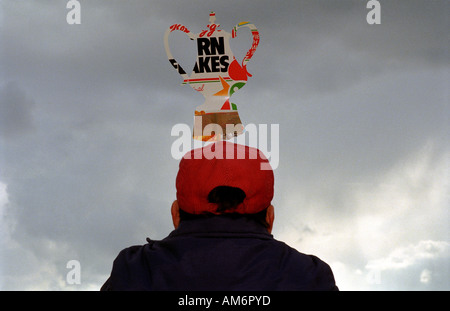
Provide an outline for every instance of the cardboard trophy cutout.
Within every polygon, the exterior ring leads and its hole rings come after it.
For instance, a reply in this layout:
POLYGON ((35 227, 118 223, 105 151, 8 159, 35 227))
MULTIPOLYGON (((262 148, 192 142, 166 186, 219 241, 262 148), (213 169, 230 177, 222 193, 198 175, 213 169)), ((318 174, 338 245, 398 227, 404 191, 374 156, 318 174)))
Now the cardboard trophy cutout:
POLYGON ((231 33, 218 29, 221 26, 215 23, 215 13, 211 11, 208 28, 194 35, 186 26, 179 24, 172 25, 165 32, 164 41, 166 53, 170 62, 183 78, 183 84, 187 84, 200 93, 205 97, 205 102, 195 109, 193 138, 198 140, 209 141, 225 140, 243 133, 244 128, 239 117, 236 104, 230 102, 230 96, 246 84, 248 77, 251 77, 246 68, 248 62, 252 57, 259 43, 259 33, 255 26, 247 22, 241 22, 234 27, 231 33), (175 30, 183 32, 192 40, 196 40, 198 56, 193 71, 189 77, 182 67, 174 58, 169 47, 168 36, 175 30), (230 48, 229 40, 237 36, 238 30, 243 27, 250 28, 253 39, 252 46, 243 59, 241 65, 235 58, 230 48))

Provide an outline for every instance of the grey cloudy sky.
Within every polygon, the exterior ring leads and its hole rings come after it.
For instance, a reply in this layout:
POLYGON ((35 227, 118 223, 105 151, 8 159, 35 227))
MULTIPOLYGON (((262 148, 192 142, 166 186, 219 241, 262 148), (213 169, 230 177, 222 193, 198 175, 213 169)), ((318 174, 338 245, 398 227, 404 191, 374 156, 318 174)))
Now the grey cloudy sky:
MULTIPOLYGON (((209 12, 215 11, 220 28, 229 31, 238 22, 249 21, 256 25, 261 35, 260 44, 248 66, 251 77, 245 87, 233 96, 244 124, 279 124, 279 164, 275 171, 276 184, 274 203, 276 210, 274 236, 303 252, 317 255, 332 266, 338 286, 343 290, 449 290, 449 158, 449 21, 450 5, 448 1, 381 1, 381 25, 368 25, 366 1, 183 1, 179 0, 125 1, 90 0, 81 2, 81 25, 67 25, 67 2, 54 0, 22 1, 2 0, 0 4, 0 215, 0 289, 55 290, 99 289, 110 273, 112 261, 120 250, 131 245, 145 243, 145 238, 162 239, 172 230, 169 208, 175 196, 175 179, 178 161, 171 156, 171 146, 177 138, 171 136, 171 128, 178 123, 192 124, 194 110, 204 99, 189 87, 180 86, 182 79, 173 69, 167 59, 163 44, 164 30, 174 23, 182 23, 197 33, 208 24, 209 12), (66 283, 67 262, 74 259, 81 263, 81 285, 66 283)), ((174 35, 173 55, 185 69, 194 64, 195 48, 190 41, 174 35)), ((238 60, 246 52, 246 37, 242 35, 231 46, 238 60)))

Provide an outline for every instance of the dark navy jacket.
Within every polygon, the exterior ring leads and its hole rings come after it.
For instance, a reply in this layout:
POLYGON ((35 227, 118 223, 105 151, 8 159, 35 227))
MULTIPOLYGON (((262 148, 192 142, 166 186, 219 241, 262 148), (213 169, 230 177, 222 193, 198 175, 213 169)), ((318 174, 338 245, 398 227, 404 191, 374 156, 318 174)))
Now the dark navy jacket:
POLYGON ((253 220, 241 217, 236 219, 224 216, 215 216, 210 218, 181 221, 178 229, 172 231, 168 237, 160 241, 152 241, 142 246, 133 246, 122 250, 114 261, 111 275, 100 290, 227 290, 337 290, 332 271, 328 265, 315 256, 303 254, 283 243, 274 239, 264 226, 253 220))

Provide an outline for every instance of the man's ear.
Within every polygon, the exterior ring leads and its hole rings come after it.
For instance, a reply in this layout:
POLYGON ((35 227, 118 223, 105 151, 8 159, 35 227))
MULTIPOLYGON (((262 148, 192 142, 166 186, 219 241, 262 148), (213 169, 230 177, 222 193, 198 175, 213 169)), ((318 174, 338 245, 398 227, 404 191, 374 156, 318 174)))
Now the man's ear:
POLYGON ((274 219, 274 209, 273 205, 271 205, 267 208, 266 213, 266 221, 269 225, 268 230, 270 234, 272 231, 274 219))
POLYGON ((180 223, 180 211, 179 206, 177 200, 175 200, 172 204, 171 208, 171 212, 174 228, 177 229, 180 223))

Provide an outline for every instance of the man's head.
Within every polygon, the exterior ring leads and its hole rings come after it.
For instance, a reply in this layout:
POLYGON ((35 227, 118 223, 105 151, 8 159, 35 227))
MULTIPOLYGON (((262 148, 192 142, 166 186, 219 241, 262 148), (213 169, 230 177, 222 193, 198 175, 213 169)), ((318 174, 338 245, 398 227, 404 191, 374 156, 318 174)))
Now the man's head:
POLYGON ((195 215, 208 214, 225 214, 229 213, 250 215, 264 212, 267 217, 268 228, 272 226, 273 220, 273 207, 271 203, 274 187, 274 176, 266 157, 257 149, 242 145, 221 141, 188 152, 180 162, 176 183, 177 193, 177 199, 172 206, 172 215, 175 227, 179 224, 179 210, 186 213, 195 215))

